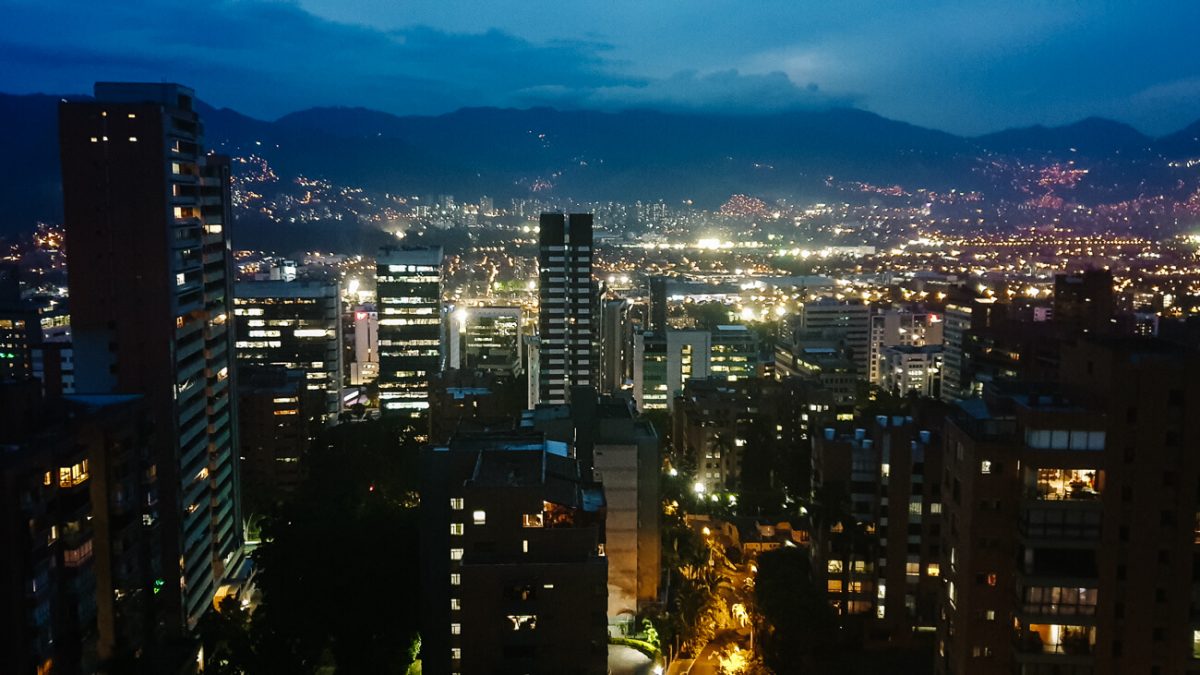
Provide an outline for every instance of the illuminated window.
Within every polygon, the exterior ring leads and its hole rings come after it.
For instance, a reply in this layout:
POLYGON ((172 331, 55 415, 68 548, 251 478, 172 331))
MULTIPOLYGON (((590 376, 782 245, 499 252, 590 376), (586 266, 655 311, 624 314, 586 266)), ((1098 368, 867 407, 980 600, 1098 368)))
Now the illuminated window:
POLYGON ((836 579, 830 579, 827 583, 827 591, 831 593, 841 593, 843 588, 842 580, 836 579))
POLYGON ((455 648, 451 648, 451 656, 452 660, 461 660, 461 649, 457 647, 453 647, 455 648))
POLYGON ((478 525, 484 525, 486 522, 486 512, 481 510, 477 510, 473 512, 473 524, 478 525))
POLYGON ((450 505, 452 510, 462 510, 464 507, 464 502, 463 498, 457 497, 451 497, 450 500, 450 505))
POLYGON ((830 573, 841 573, 843 570, 843 560, 829 560, 827 564, 827 571, 830 573))
POLYGON ((450 573, 450 585, 455 586, 461 585, 461 573, 450 573))
POLYGON ((537 621, 536 615, 508 615, 508 619, 512 622, 512 629, 515 631, 530 630, 535 630, 537 621))
POLYGON ((934 577, 940 576, 940 564, 936 563, 931 563, 927 565, 926 572, 927 576, 934 577))
POLYGON ((523 527, 528 528, 540 528, 544 526, 544 521, 543 514, 539 512, 535 514, 523 514, 523 527))
POLYGON ((453 635, 457 635, 461 634, 461 623, 452 623, 450 627, 450 633, 453 635))
POLYGON ((921 571, 919 562, 906 562, 906 575, 913 577, 919 576, 921 571))
POLYGON ((464 549, 460 548, 451 548, 450 551, 450 559, 453 561, 459 561, 463 558, 464 549))
POLYGON ((461 523, 450 523, 450 535, 464 535, 464 525, 461 523))
POLYGON ((992 462, 989 460, 983 460, 980 464, 980 470, 981 474, 992 474, 992 462))
POLYGON ((455 611, 461 610, 461 600, 458 598, 450 598, 450 610, 455 611))

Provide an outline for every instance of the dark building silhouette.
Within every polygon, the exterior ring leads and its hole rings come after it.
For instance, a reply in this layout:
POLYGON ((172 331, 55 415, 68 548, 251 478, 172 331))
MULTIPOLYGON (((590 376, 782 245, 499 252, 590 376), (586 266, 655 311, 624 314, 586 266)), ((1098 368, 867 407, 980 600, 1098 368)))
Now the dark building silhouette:
POLYGON ((0 559, 0 673, 91 673, 113 660, 158 650, 153 633, 156 619, 152 597, 166 583, 155 555, 160 529, 147 519, 150 501, 156 493, 151 454, 151 432, 140 397, 117 395, 72 397, 44 403, 35 380, 19 384, 0 384, 0 405, 15 416, 0 431, 0 559))
POLYGON ((142 394, 145 398, 147 416, 155 426, 154 468, 158 489, 146 520, 159 523, 162 544, 160 564, 165 583, 156 597, 170 617, 164 625, 172 633, 193 625, 211 606, 215 590, 242 561, 237 453, 237 421, 231 367, 233 347, 228 227, 231 217, 228 159, 206 153, 192 89, 175 84, 97 83, 94 101, 62 103, 58 108, 76 391, 82 394, 142 394))
POLYGON ((947 421, 942 490, 946 528, 942 572, 945 583, 939 627, 937 668, 939 673, 1182 673, 1195 668, 1195 594, 1196 524, 1200 463, 1194 450, 1200 439, 1194 420, 1200 416, 1200 360, 1194 346, 1182 347, 1155 340, 1087 337, 1063 348, 1059 382, 1055 387, 1024 384, 988 387, 983 398, 963 402, 947 421))
POLYGON ((603 492, 570 454, 565 443, 546 440, 539 432, 460 434, 448 444, 426 448, 422 453, 421 519, 423 627, 422 631, 423 669, 430 673, 577 673, 598 674, 607 673, 607 561, 604 548, 605 504, 603 492))
POLYGON ((1053 307, 1053 317, 1055 322, 1071 332, 1110 332, 1114 331, 1115 304, 1112 272, 1108 270, 1087 270, 1077 274, 1060 274, 1055 276, 1053 307))

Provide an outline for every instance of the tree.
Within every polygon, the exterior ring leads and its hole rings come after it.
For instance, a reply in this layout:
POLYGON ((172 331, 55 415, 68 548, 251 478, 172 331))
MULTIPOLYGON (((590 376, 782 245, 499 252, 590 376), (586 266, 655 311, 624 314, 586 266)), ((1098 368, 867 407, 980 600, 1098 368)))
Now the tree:
POLYGON ((804 550, 794 547, 784 547, 761 554, 758 559, 753 598, 757 627, 757 645, 765 665, 777 674, 824 672, 835 635, 835 624, 832 612, 815 582, 809 557, 804 550))
POLYGON ((419 603, 414 601, 419 583, 416 480, 419 447, 412 430, 387 419, 342 425, 328 430, 316 441, 306 459, 307 477, 294 496, 263 523, 263 542, 254 555, 262 601, 248 621, 238 606, 230 606, 210 618, 202 633, 214 655, 217 673, 314 673, 332 668, 340 674, 375 673, 406 673, 419 652, 419 603))

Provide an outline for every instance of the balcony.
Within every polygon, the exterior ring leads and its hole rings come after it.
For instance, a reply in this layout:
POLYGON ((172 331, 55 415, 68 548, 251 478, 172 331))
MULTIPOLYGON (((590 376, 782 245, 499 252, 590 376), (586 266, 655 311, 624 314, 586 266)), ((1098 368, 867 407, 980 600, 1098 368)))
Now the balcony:
POLYGON ((1105 481, 1105 471, 1093 468, 1075 469, 1043 468, 1030 468, 1026 473, 1025 481, 1026 485, 1025 495, 1027 499, 1038 501, 1077 502, 1093 502, 1100 499, 1105 481))
POLYGON ((1018 661, 1066 664, 1090 664, 1095 649, 1096 629, 1092 626, 1086 626, 1055 624, 1029 624, 1024 626, 1018 625, 1014 634, 1015 640, 1015 651, 1018 661))

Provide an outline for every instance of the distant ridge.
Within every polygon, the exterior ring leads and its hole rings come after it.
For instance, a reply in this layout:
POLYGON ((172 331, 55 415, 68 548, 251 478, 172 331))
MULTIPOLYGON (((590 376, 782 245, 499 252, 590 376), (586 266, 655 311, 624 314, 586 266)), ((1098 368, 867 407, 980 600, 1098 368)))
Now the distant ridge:
MULTIPOLYGON (((200 103, 208 147, 225 153, 263 155, 285 180, 299 174, 398 195, 456 194, 469 199, 485 193, 497 199, 535 195, 594 200, 693 200, 700 207, 713 208, 735 193, 751 193, 767 199, 825 199, 831 194, 827 179, 940 190, 982 190, 991 198, 1004 198, 1012 187, 977 170, 987 158, 1011 156, 1027 161, 1085 160, 1104 175, 1104 198, 1135 194, 1150 181, 1168 181, 1165 159, 1200 157, 1200 122, 1155 140, 1122 123, 1095 117, 1058 127, 1033 126, 969 138, 920 127, 849 107, 749 115, 647 111, 601 112, 583 110, 468 108, 437 116, 400 116, 360 107, 331 107, 304 109, 268 122, 200 103)), ((7 205, 0 217, 0 234, 30 230, 36 220, 61 219, 56 112, 60 95, 0 95, 0 203, 7 205)))

